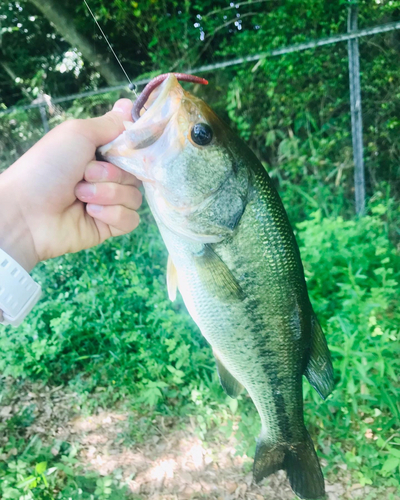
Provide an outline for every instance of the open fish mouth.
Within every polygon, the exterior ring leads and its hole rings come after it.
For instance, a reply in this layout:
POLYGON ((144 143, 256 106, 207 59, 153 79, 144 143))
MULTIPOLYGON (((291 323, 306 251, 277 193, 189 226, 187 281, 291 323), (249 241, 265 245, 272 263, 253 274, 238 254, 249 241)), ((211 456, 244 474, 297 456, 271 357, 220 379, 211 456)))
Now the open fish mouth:
POLYGON ((135 123, 140 117, 140 112, 151 95, 155 89, 159 86, 172 75, 179 81, 185 81, 207 85, 208 81, 203 78, 192 75, 181 73, 165 73, 167 74, 162 74, 156 77, 148 83, 141 93, 136 101, 132 110, 132 118, 135 123))
POLYGON ((134 175, 144 182, 155 183, 159 178, 161 163, 166 156, 173 155, 183 146, 184 136, 183 131, 185 124, 178 121, 176 127, 168 127, 169 122, 178 114, 184 94, 184 89, 179 85, 179 80, 196 83, 207 84, 207 80, 196 76, 177 73, 170 73, 160 75, 149 82, 136 100, 132 110, 133 122, 125 122, 125 131, 115 140, 99 148, 96 155, 100 159, 113 163, 122 169, 134 175))

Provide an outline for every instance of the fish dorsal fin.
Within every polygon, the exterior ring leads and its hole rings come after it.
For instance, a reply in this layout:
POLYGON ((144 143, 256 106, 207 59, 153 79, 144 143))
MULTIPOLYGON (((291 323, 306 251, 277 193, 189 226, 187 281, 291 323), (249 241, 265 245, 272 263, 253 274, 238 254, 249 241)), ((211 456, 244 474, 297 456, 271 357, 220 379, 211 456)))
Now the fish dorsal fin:
POLYGON ((214 351, 217 368, 218 373, 221 385, 224 390, 228 396, 232 398, 236 398, 243 391, 243 387, 230 373, 225 367, 222 363, 214 351))
POLYGON ((173 262, 169 254, 168 258, 167 267, 167 286, 168 294, 169 298, 172 302, 175 301, 177 292, 178 284, 178 278, 177 271, 173 262))
POLYGON ((304 373, 310 383, 322 398, 325 399, 331 392, 334 386, 333 373, 333 368, 330 354, 326 340, 321 327, 314 313, 313 314, 311 320, 312 325, 310 357, 304 373))
POLYGON ((212 293, 212 294, 225 299, 229 298, 244 299, 244 294, 239 284, 227 266, 215 252, 210 245, 206 244, 201 254, 195 255, 195 262, 197 270, 199 274, 206 286, 212 293))

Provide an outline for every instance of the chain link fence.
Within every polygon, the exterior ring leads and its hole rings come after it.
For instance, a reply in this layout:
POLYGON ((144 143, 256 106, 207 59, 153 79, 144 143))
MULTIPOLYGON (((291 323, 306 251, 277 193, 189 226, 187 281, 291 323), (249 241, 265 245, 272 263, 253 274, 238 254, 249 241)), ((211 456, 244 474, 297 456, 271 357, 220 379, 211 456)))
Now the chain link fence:
MULTIPOLYGON (((5 168, 16 158, 25 152, 26 144, 32 144, 56 125, 71 117, 84 117, 98 113, 105 111, 110 104, 120 97, 120 92, 124 90, 129 92, 127 83, 111 87, 107 87, 95 90, 59 97, 53 97, 46 94, 42 94, 30 104, 22 106, 15 106, 8 109, 0 110, 0 119, 5 130, 9 129, 10 134, 5 133, 0 140, 0 169, 5 168), (25 127, 19 120, 20 113, 26 113, 28 117, 29 127, 25 127)), ((360 30, 357 29, 357 5, 351 4, 349 9, 347 33, 340 34, 276 49, 266 52, 193 68, 189 68, 185 71, 196 74, 211 72, 232 66, 261 61, 266 58, 312 49, 327 45, 347 42, 348 48, 351 122, 354 168, 354 186, 356 214, 362 214, 365 209, 365 184, 362 130, 362 105, 360 79, 360 61, 358 43, 359 38, 400 29, 400 22, 390 23, 360 30)), ((138 88, 145 85, 150 79, 141 79, 134 82, 138 88)))

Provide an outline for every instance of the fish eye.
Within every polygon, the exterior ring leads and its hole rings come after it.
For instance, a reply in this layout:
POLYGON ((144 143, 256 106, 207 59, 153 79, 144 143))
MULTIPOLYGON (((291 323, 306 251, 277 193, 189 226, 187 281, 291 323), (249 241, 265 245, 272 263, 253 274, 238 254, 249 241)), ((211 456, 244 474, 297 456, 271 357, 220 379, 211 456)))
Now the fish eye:
POLYGON ((191 137, 194 143, 200 146, 204 146, 210 143, 213 137, 213 132, 211 128, 208 124, 204 123, 198 123, 193 126, 191 133, 191 137))

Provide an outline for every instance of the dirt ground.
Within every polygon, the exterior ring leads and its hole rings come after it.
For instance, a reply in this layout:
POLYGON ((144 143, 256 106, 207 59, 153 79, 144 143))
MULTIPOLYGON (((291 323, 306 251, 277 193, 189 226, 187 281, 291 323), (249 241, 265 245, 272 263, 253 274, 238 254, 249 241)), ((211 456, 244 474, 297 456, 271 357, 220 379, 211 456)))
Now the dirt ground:
MULTIPOLYGON (((38 434, 44 442, 65 441, 76 445, 79 450, 77 457, 87 471, 92 470, 102 475, 108 475, 117 470, 132 491, 143 499, 156 500, 204 499, 227 500, 247 499, 258 500, 291 500, 295 498, 282 471, 272 476, 259 485, 253 485, 251 467, 252 458, 235 455, 235 437, 227 439, 216 431, 209 439, 201 440, 196 432, 195 423, 188 419, 184 426, 176 419, 159 417, 152 421, 152 426, 144 440, 138 444, 127 444, 127 439, 140 416, 127 411, 112 411, 100 410, 94 415, 88 416, 81 413, 77 394, 64 392, 64 387, 53 388, 31 386, 0 408, 0 418, 6 419, 24 406, 34 405, 35 421, 27 430, 27 437, 38 434)), ((328 500, 365 498, 372 488, 354 484, 349 488, 344 474, 339 482, 326 485, 328 500)), ((56 455, 60 452, 55 446, 52 452, 56 455)))

